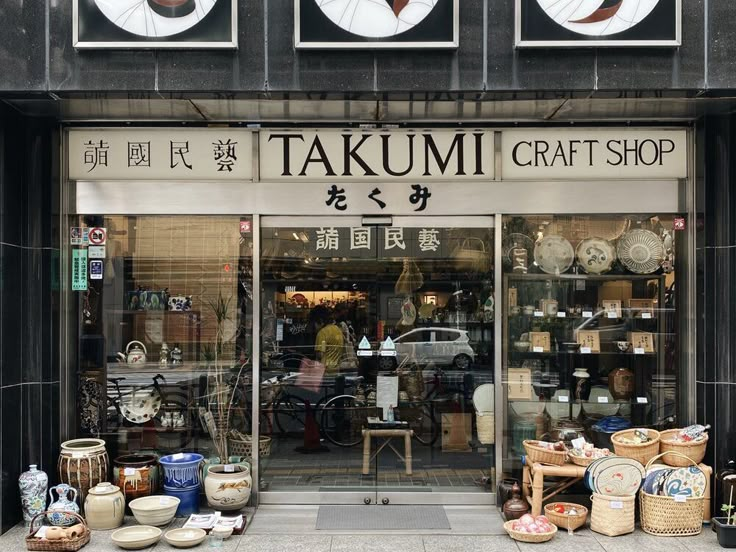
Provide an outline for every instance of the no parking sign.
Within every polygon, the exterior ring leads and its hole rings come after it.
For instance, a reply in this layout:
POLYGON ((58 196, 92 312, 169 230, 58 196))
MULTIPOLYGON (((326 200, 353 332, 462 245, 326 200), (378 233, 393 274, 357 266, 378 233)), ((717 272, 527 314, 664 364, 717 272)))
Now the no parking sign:
POLYGON ((89 244, 94 246, 95 245, 105 245, 107 236, 106 228, 96 227, 89 230, 89 244))

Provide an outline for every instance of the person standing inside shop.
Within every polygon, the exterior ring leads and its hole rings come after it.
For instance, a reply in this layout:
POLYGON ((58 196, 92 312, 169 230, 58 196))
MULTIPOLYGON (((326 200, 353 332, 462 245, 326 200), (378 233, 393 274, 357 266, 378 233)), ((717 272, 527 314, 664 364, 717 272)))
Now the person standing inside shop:
POLYGON ((330 311, 327 307, 320 305, 311 310, 310 317, 312 322, 317 332, 315 340, 315 350, 316 360, 322 363, 325 367, 325 374, 338 374, 340 365, 344 352, 344 346, 345 342, 342 331, 335 323, 330 311))

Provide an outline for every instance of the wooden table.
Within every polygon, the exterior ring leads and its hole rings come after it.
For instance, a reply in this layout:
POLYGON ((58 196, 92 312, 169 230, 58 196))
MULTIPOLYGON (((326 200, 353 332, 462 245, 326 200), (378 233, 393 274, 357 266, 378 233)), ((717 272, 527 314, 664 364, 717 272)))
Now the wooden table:
MULTIPOLYGON (((543 503, 570 487, 583 478, 586 470, 584 467, 569 463, 560 466, 535 463, 531 465, 524 465, 523 472, 522 493, 531 506, 531 512, 533 516, 541 515, 543 503), (561 478, 545 492, 544 481, 544 476, 561 478)), ((703 464, 699 464, 700 469, 705 473, 707 481, 704 500, 704 513, 703 518, 704 522, 711 522, 711 485, 712 467, 703 464)))
POLYGON ((413 430, 409 429, 365 429, 362 431, 363 439, 363 464, 362 471, 363 475, 368 475, 370 471, 370 464, 387 445, 405 464, 406 475, 412 475, 412 458, 411 439, 413 435, 413 430), (391 438, 403 438, 405 451, 403 457, 391 442, 391 438), (384 438, 383 442, 377 449, 375 453, 371 454, 372 438, 384 438))

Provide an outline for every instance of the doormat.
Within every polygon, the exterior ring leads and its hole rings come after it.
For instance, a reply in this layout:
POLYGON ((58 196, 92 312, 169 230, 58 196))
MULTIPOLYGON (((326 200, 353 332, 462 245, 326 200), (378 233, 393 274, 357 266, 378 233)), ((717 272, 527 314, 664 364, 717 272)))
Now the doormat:
POLYGON ((443 506, 431 505, 423 506, 393 505, 357 505, 353 506, 339 505, 323 505, 319 507, 316 530, 410 530, 415 529, 420 530, 451 529, 450 524, 443 506))

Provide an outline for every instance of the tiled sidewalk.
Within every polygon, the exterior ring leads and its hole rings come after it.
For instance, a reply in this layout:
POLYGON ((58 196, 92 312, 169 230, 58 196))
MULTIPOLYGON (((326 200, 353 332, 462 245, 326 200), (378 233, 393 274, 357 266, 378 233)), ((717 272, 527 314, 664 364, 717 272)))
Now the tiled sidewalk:
MULTIPOLYGON (((304 506, 279 507, 265 506, 257 511, 244 535, 230 537, 221 549, 210 548, 207 542, 190 550, 234 552, 512 552, 700 552, 720 550, 715 535, 707 525, 701 534, 695 537, 661 538, 650 536, 638 530, 630 535, 611 538, 594 533, 587 529, 580 530, 571 536, 561 530, 551 542, 540 544, 517 543, 504 534, 500 516, 495 508, 479 507, 447 507, 446 511, 452 527, 450 531, 379 532, 327 532, 314 530, 318 507, 304 506)), ((5 552, 20 552, 26 550, 24 539, 27 529, 20 524, 0 538, 0 551, 5 552)), ((83 550, 102 552, 118 550, 110 540, 110 532, 93 532, 91 543, 83 550)), ((157 545, 145 550, 159 552, 176 550, 161 540, 157 545)), ((180 526, 184 520, 175 520, 169 528, 180 526)), ((126 520, 126 525, 132 525, 136 522, 131 518, 126 520)))

